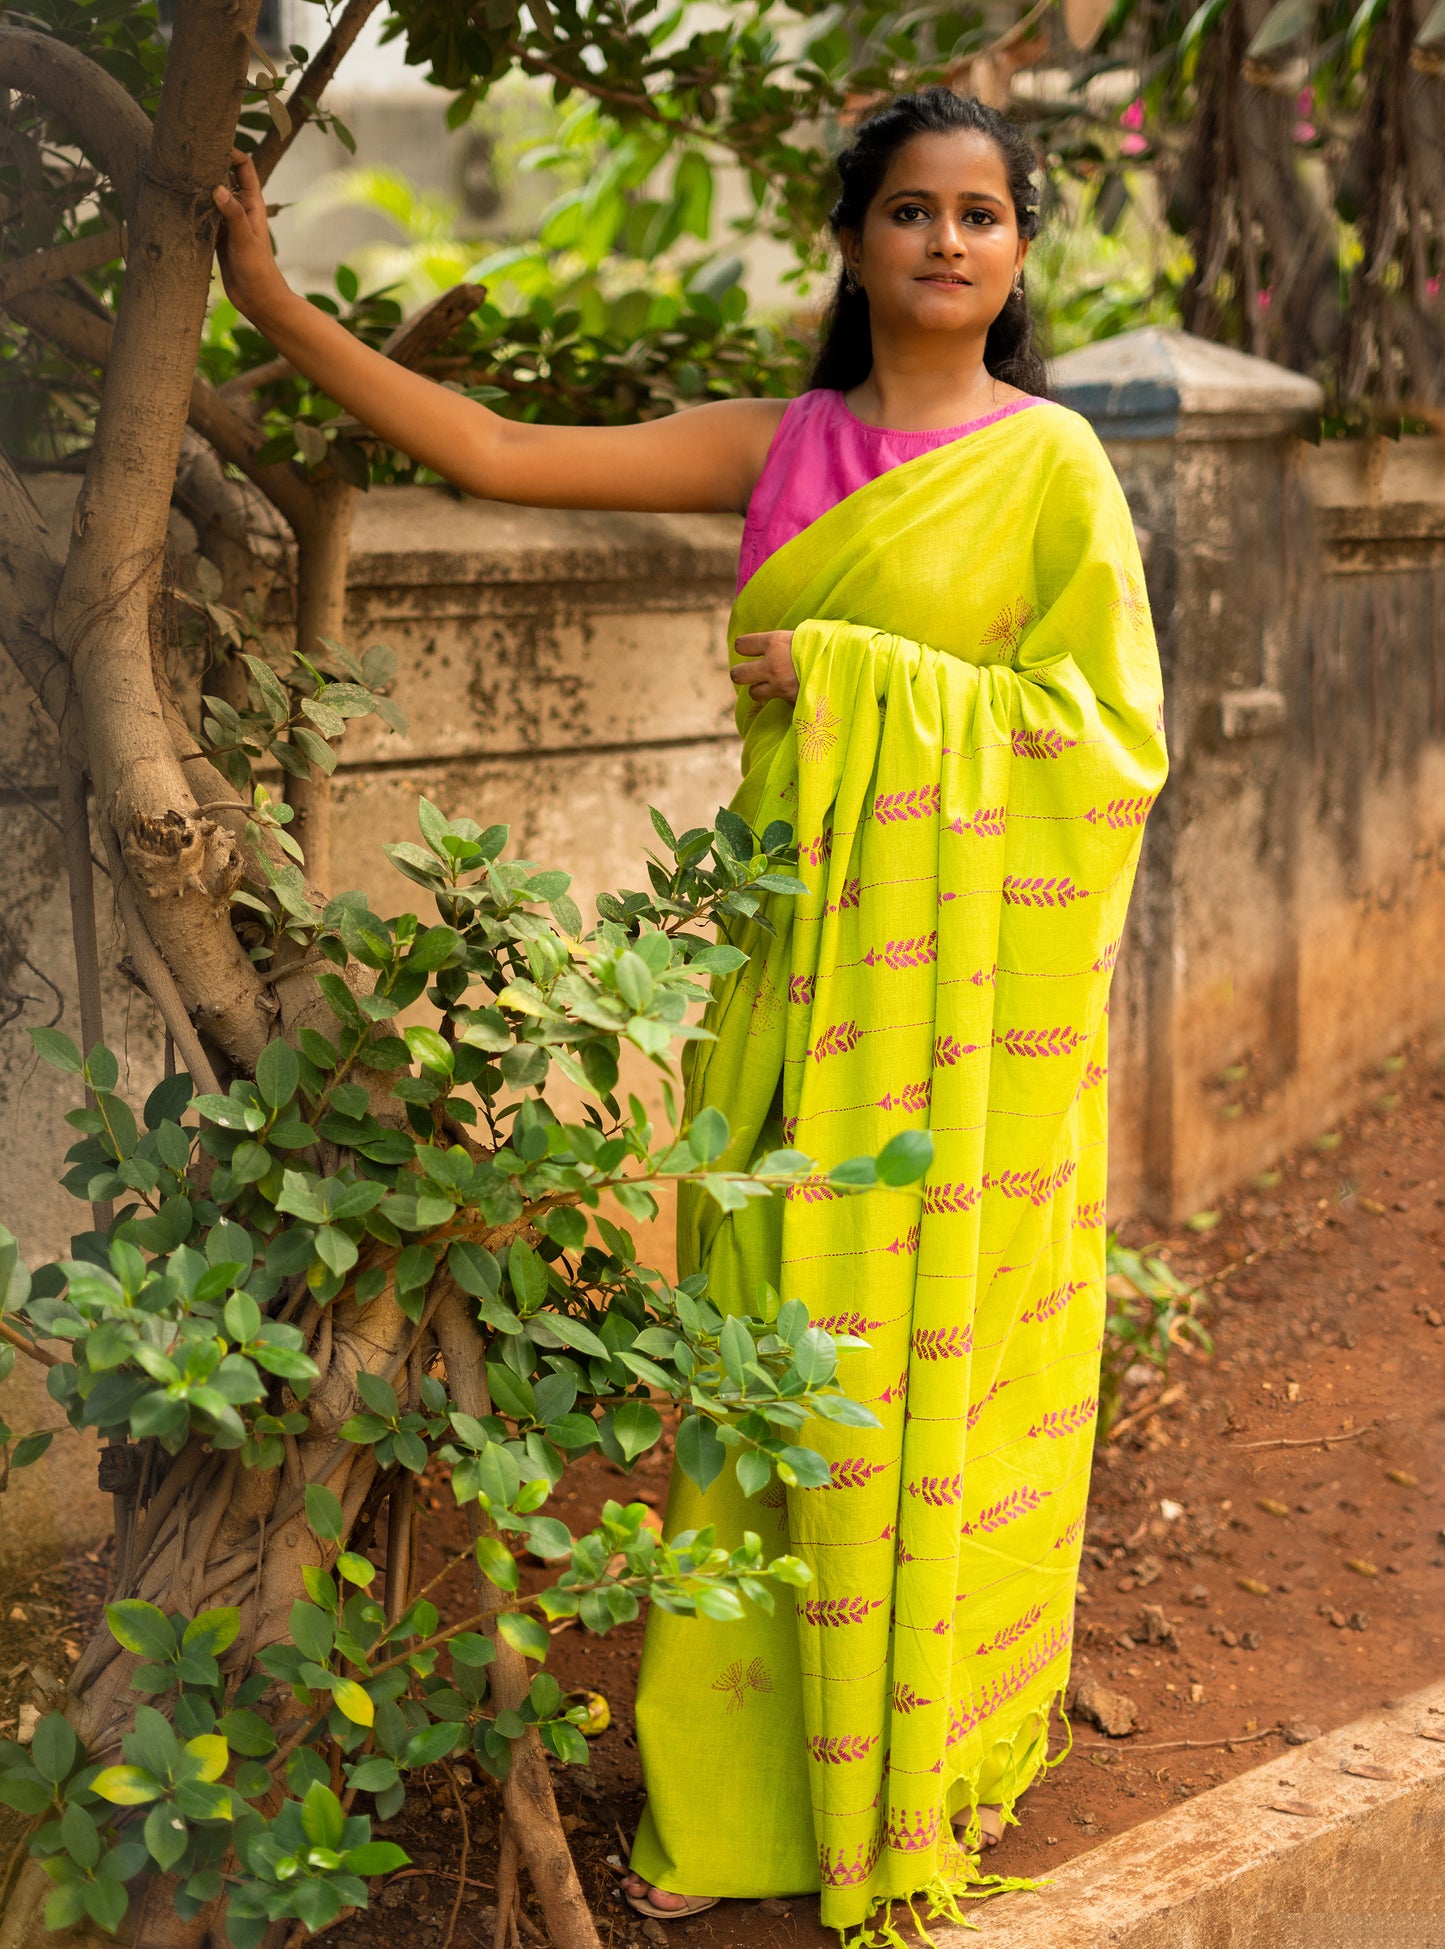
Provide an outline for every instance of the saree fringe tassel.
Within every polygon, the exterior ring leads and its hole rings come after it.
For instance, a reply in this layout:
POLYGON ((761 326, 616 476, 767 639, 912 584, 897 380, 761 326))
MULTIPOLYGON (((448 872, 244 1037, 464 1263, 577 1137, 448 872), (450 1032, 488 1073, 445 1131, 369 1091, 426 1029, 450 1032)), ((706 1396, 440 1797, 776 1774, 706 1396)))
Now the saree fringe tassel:
POLYGON ((813 1582, 730 1623, 650 1611, 635 1713, 649 1797, 631 1862, 636 1873, 672 1892, 751 1898, 821 1890, 821 1919, 859 1949, 901 1949, 890 1904, 961 1922, 964 1903, 1032 1883, 983 1873, 949 1828, 953 1811, 1014 1802, 1047 1764, 1048 1725, 1067 1683, 1096 1414, 1103 1327, 1109 991, 1146 817, 1166 774, 1160 674, 1130 511, 1096 436, 1079 415, 1042 401, 906 460, 855 489, 767 555, 738 595, 731 632, 792 629, 797 705, 740 703, 745 775, 733 807, 758 832, 781 820, 796 832, 802 895, 767 894, 768 932, 748 921, 728 928, 749 961, 713 986, 705 1040, 689 1044, 686 1110, 722 1109, 732 1134, 717 1169, 745 1169, 765 1150, 791 1145, 821 1162, 818 1178, 730 1213, 684 1185, 679 1200, 679 1274, 707 1271, 709 1296, 724 1314, 758 1313, 768 1284, 837 1337, 840 1386, 869 1413, 811 1420, 802 1438, 829 1463, 825 1485, 745 1494, 727 1460, 705 1491, 674 1471, 665 1533, 711 1526, 728 1549, 748 1532, 807 1563, 813 1582), (827 1184, 826 1170, 911 1129, 930 1132, 934 1159, 923 1184, 850 1198, 827 1184))

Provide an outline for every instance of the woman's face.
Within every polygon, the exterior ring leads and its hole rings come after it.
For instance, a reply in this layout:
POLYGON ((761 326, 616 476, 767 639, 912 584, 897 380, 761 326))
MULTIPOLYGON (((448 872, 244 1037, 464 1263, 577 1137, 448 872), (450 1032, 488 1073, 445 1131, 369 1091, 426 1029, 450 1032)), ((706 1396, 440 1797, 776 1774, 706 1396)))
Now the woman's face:
POLYGON ((873 328, 906 332, 983 333, 1002 310, 1029 246, 1019 235, 1003 157, 989 137, 972 131, 914 136, 896 152, 859 232, 844 230, 839 238, 845 262, 867 293, 873 328))

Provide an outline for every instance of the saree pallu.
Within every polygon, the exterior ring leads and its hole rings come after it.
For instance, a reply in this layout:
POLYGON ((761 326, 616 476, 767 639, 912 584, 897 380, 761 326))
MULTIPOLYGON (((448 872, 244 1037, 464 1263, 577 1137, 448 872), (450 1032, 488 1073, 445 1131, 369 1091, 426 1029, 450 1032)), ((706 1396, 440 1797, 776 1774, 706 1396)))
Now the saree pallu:
POLYGON ((829 1460, 827 1486, 743 1496, 730 1465, 705 1494, 674 1470, 666 1530, 715 1524, 724 1544, 751 1530, 810 1564, 813 1584, 732 1625, 651 1612, 636 1706, 648 1799, 631 1866, 655 1885, 683 1893, 754 1897, 821 1890, 823 1923, 896 1941, 886 1903, 918 1896, 958 1921, 957 1896, 1022 1885, 979 1872, 975 1807, 1013 1804, 1045 1762, 1051 1711, 1065 1689, 1094 1430, 1103 1319, 1108 992, 1146 817, 1166 775, 1160 674, 1134 533, 1124 496, 1087 422, 1042 403, 891 468, 826 511, 764 561, 738 595, 730 634, 791 627, 800 690, 795 708, 740 699, 745 775, 733 807, 758 830, 779 818, 795 827, 806 896, 769 900, 774 934, 738 929, 749 963, 716 987, 688 1078, 689 1114, 715 1103, 730 1120, 729 1168, 785 1141, 830 1166, 913 1126, 931 1131, 935 1155, 923 1186, 836 1197, 820 1177, 735 1215, 689 1193, 680 1210, 680 1271, 705 1267, 722 1311, 756 1311, 762 1281, 806 1302, 814 1322, 868 1342, 839 1356, 839 1382, 879 1418, 876 1431, 810 1421, 801 1438, 829 1460))

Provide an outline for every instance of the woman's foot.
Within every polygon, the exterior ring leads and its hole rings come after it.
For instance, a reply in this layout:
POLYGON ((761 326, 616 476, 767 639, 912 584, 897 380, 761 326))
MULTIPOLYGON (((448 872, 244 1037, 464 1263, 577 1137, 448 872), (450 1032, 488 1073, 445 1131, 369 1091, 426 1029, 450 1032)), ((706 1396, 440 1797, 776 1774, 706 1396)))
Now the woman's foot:
POLYGON ((656 1919, 683 1919, 715 1905, 717 1898, 685 1896, 661 1889, 648 1883, 637 1874, 627 1874, 621 1885, 622 1893, 632 1906, 656 1919))
MULTIPOLYGON (((979 1823, 981 1848, 986 1850, 997 1846, 1003 1835, 1004 1825, 1001 1807, 996 1804, 980 1803, 977 1809, 979 1823)), ((969 1824, 969 1814, 965 1811, 954 1817, 954 1829, 958 1840, 962 1840, 969 1824)))

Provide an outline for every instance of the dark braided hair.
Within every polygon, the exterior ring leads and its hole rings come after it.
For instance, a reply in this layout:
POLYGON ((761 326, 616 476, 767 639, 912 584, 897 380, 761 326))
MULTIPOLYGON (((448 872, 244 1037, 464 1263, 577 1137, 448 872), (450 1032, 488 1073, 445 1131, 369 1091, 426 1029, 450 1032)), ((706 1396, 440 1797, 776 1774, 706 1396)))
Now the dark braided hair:
MULTIPOLYGON (((979 133, 994 143, 1004 162, 1020 237, 1031 240, 1039 229, 1038 195, 1031 178, 1037 162, 1027 138, 996 109, 938 86, 899 96, 858 123, 851 140, 835 160, 841 191, 828 216, 835 238, 843 228, 859 232, 897 150, 919 134, 979 133)), ((811 387, 847 391, 862 383, 871 371, 873 359, 868 300, 842 273, 823 321, 821 346, 810 381, 811 387)), ((992 377, 1031 394, 1045 395, 1047 384, 1044 360, 1037 346, 1026 295, 1011 295, 987 332, 983 362, 992 377)))

